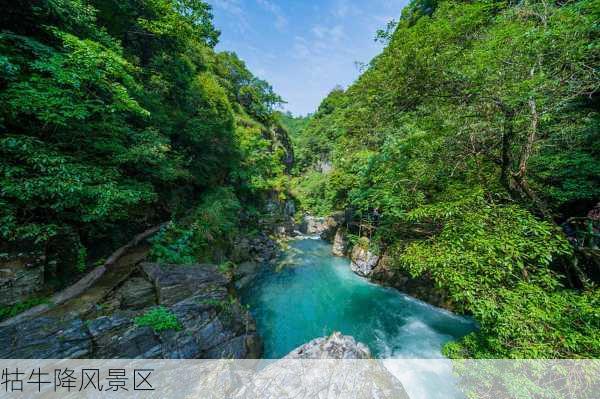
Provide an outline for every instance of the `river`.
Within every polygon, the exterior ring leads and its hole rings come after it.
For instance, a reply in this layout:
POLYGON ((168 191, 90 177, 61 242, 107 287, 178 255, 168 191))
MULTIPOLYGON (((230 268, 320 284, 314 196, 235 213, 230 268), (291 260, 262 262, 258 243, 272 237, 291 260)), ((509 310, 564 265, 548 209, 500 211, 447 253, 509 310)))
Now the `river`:
MULTIPOLYGON (((328 335, 335 331, 351 336, 368 346, 374 357, 385 359, 443 359, 442 348, 445 343, 460 338, 477 328, 472 320, 429 305, 396 290, 374 284, 352 272, 347 258, 334 257, 331 253, 331 245, 324 241, 316 239, 301 239, 293 241, 277 263, 267 268, 249 285, 242 292, 242 301, 248 305, 256 320, 259 332, 264 340, 265 358, 276 359, 284 356, 295 348, 315 338, 328 335)), ((403 382, 410 394, 410 388, 406 384, 422 384, 423 370, 427 370, 429 385, 446 385, 448 372, 445 362, 420 360, 421 364, 412 362, 412 369, 422 364, 421 370, 395 370, 404 377, 403 382)), ((413 397, 437 397, 432 394, 410 396, 413 397)), ((393 362, 392 367, 398 368, 399 362, 393 362)))

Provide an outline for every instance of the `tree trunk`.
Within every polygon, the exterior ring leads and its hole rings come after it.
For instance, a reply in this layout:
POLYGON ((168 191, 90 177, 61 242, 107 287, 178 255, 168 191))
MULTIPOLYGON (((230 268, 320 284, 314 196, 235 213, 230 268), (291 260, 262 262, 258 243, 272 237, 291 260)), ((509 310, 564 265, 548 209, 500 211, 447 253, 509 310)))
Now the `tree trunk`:
POLYGON ((531 200, 544 219, 550 219, 550 212, 547 206, 537 195, 531 188, 527 180, 527 173, 528 163, 533 151, 534 144, 537 139, 537 135, 539 122, 539 116, 535 101, 530 98, 529 103, 532 117, 531 128, 526 143, 520 155, 519 168, 517 172, 513 172, 512 175, 513 181, 517 188, 523 195, 531 200))

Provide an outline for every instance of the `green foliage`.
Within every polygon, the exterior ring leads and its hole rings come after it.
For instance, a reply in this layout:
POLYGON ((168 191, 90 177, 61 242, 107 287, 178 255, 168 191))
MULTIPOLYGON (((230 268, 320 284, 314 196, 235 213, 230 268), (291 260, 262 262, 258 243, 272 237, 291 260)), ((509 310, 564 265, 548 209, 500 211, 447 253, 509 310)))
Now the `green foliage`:
POLYGON ((390 255, 399 274, 429 278, 447 293, 457 309, 474 316, 482 329, 447 349, 454 357, 597 357, 599 349, 597 301, 599 288, 579 269, 571 246, 555 223, 581 214, 581 209, 600 200, 598 89, 600 80, 596 71, 600 58, 597 2, 586 0, 565 3, 476 1, 468 2, 415 0, 404 10, 397 24, 379 32, 379 38, 388 46, 374 59, 357 81, 346 90, 334 90, 294 136, 298 165, 291 186, 302 210, 322 215, 343 209, 353 210, 356 236, 377 225, 370 242, 390 255), (333 163, 333 170, 321 171, 324 160, 333 163))
POLYGON ((581 293, 565 289, 547 290, 536 284, 521 282, 515 287, 497 289, 490 298, 481 298, 473 307, 474 315, 480 322, 480 331, 469 335, 459 342, 450 344, 445 349, 446 355, 455 358, 473 357, 478 358, 512 358, 527 359, 550 358, 597 358, 600 354, 600 315, 598 308, 600 301, 598 290, 587 290, 581 293))
POLYGON ((284 103, 281 97, 274 92, 272 86, 267 82, 255 77, 247 70, 244 62, 238 58, 235 53, 225 52, 218 54, 215 61, 215 71, 223 80, 223 85, 228 89, 231 101, 239 103, 247 114, 264 123, 268 123, 273 120, 275 116, 273 109, 284 103))
POLYGON ((164 228, 151 240, 152 246, 149 258, 153 260, 171 264, 192 264, 196 262, 190 242, 193 234, 191 231, 174 223, 170 223, 167 227, 164 228))
POLYGON ((281 162, 284 155, 281 146, 273 149, 275 140, 264 138, 273 135, 262 125, 244 117, 240 117, 238 121, 235 134, 237 143, 239 143, 238 154, 240 161, 239 167, 232 171, 231 176, 232 181, 245 197, 256 197, 261 193, 273 190, 280 192, 286 192, 287 177, 285 175, 285 165, 281 162))
POLYGON ((219 264, 218 267, 219 272, 223 274, 228 274, 232 272, 236 267, 236 264, 231 261, 226 261, 224 262, 219 264))
POLYGON ((9 306, 0 306, 0 321, 2 321, 16 316, 36 306, 43 304, 49 303, 48 298, 40 297, 34 297, 28 299, 25 301, 9 306))
POLYGON ((87 267, 86 263, 87 257, 87 251, 85 247, 84 246, 80 246, 78 253, 77 266, 76 266, 78 271, 83 272, 85 271, 87 267))
POLYGON ((180 331, 183 327, 175 315, 171 311, 164 307, 160 306, 147 311, 144 315, 135 318, 134 323, 140 327, 151 327, 156 332, 160 332, 169 330, 180 331))
POLYGON ((324 193, 328 192, 327 181, 320 172, 312 171, 300 177, 297 177, 292 180, 292 195, 301 205, 300 211, 309 212, 318 216, 327 216, 331 214, 333 210, 331 201, 324 197, 324 193))
POLYGON ((582 356, 597 356, 600 350, 600 337, 597 332, 600 321, 600 314, 594 310, 598 302, 598 291, 586 291, 581 294, 563 288, 560 276, 549 268, 558 257, 572 254, 572 248, 553 225, 537 220, 527 211, 519 207, 493 204, 483 199, 480 193, 472 195, 465 193, 458 201, 421 207, 407 215, 408 219, 416 222, 426 220, 444 225, 441 232, 429 240, 412 243, 397 257, 399 269, 414 277, 428 275, 439 286, 447 290, 452 301, 463 311, 474 315, 481 329, 460 343, 450 345, 447 351, 451 356, 486 358, 494 357, 517 358, 568 358, 582 356))
POLYGON ((290 112, 283 113, 281 112, 276 113, 277 117, 281 123, 288 131, 293 142, 297 143, 294 141, 300 139, 301 135, 302 135, 304 130, 310 121, 311 116, 300 116, 296 117, 290 112))
MULTIPOLYGON (((183 209, 192 208, 199 197, 219 187, 233 186, 244 200, 260 199, 273 189, 284 189, 286 184, 280 146, 275 138, 263 134, 275 125, 274 108, 282 102, 269 84, 255 77, 235 54, 214 52, 219 33, 213 26, 211 6, 203 0, 90 0, 27 0, 3 7, 0 45, 0 239, 16 242, 35 241, 42 246, 58 239, 61 231, 75 232, 85 245, 109 237, 125 225, 136 231, 181 214, 183 209), (245 128, 248 123, 261 128, 245 128)), ((199 227, 193 238, 195 255, 211 233, 217 241, 222 232, 199 227)), ((183 252, 179 261, 188 260, 190 255, 183 252)))
POLYGON ((331 161, 330 157, 335 140, 340 136, 340 130, 338 125, 339 116, 333 111, 340 111, 345 105, 346 97, 342 88, 336 87, 323 101, 316 113, 307 118, 304 122, 307 126, 300 132, 293 132, 292 139, 295 147, 296 159, 295 167, 299 172, 309 167, 314 167, 317 162, 331 161))
POLYGON ((238 223, 241 206, 233 191, 227 188, 220 188, 206 194, 198 206, 188 217, 177 223, 172 222, 167 227, 162 229, 156 237, 152 239, 152 248, 149 257, 158 262, 176 264, 192 264, 201 261, 212 261, 215 250, 224 245, 230 245, 238 230, 238 223))

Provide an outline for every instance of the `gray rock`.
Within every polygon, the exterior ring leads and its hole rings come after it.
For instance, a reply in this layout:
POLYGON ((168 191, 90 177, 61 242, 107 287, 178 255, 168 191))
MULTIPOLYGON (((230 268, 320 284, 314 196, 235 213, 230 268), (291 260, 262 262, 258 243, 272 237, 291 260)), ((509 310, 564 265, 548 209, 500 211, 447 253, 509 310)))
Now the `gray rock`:
MULTIPOLYGON (((254 262, 261 262, 270 261, 278 257, 280 253, 279 245, 270 237, 263 233, 262 233, 254 237, 241 237, 236 240, 230 259, 235 263, 254 262)), ((284 235, 289 231, 293 231, 293 225, 284 224, 286 225, 276 226, 272 226, 277 234, 284 235)))
POLYGON ((379 261, 379 257, 371 252, 366 248, 360 245, 355 245, 352 251, 351 256, 351 270, 355 273, 361 276, 366 277, 370 276, 377 265, 379 261))
POLYGON ((293 218, 296 212, 296 206, 294 201, 292 200, 286 200, 284 205, 284 209, 283 211, 285 216, 289 218, 293 218))
POLYGON ((316 166, 316 170, 317 170, 324 174, 328 174, 333 170, 333 166, 331 162, 328 160, 323 160, 319 162, 318 162, 316 166))
MULTIPOLYGON (((362 344, 356 342, 353 338, 334 333, 331 337, 319 338, 291 352, 288 356, 250 374, 239 368, 224 375, 237 382, 238 390, 232 389, 227 396, 234 398, 258 397, 263 398, 314 398, 321 397, 409 399, 400 381, 391 374, 380 361, 370 358, 368 349, 362 344), (320 359, 316 363, 308 359, 320 359), (231 378, 232 373, 236 378, 231 378)), ((215 387, 219 387, 223 384, 213 377, 215 387)), ((215 370, 220 374, 224 374, 224 370, 215 370)))
POLYGON ((371 358, 371 354, 368 348, 363 343, 357 343, 353 337, 345 336, 338 332, 334 332, 331 336, 315 339, 290 352, 284 359, 367 359, 371 358))
POLYGON ((323 230, 319 236, 324 240, 331 242, 334 240, 335 235, 340 228, 344 225, 345 221, 345 212, 337 212, 330 216, 325 219, 325 225, 323 230))
POLYGON ((33 251, 27 254, 21 253, 10 255, 0 259, 0 305, 9 306, 25 300, 30 296, 38 291, 43 287, 45 270, 43 254, 33 251))
POLYGON ((162 357, 172 359, 191 359, 206 358, 205 353, 211 349, 236 336, 238 328, 234 327, 230 330, 219 318, 220 309, 217 309, 217 303, 221 303, 225 298, 206 299, 203 295, 183 301, 170 308, 184 328, 180 331, 167 331, 159 333, 164 344, 162 357))
POLYGON ((299 231, 303 234, 314 235, 318 235, 323 239, 330 242, 333 238, 338 228, 343 225, 345 218, 344 212, 339 212, 327 217, 316 217, 308 215, 304 217, 299 227, 299 231))
POLYGON ((240 264, 239 264, 237 268, 235 269, 234 274, 237 277, 241 277, 250 276, 257 273, 260 268, 260 264, 259 264, 255 262, 245 262, 240 264))
POLYGON ((39 317, 8 326, 0 328, 0 358, 32 359, 41 358, 59 359, 64 358, 84 358, 89 357, 92 351, 92 341, 84 322, 78 318, 71 318, 63 319, 44 317, 39 317))
POLYGON ((303 218, 299 228, 300 232, 304 234, 315 235, 319 235, 325 230, 326 226, 326 218, 320 217, 316 217, 307 215, 303 218))
MULTIPOLYGON (((5 327, 0 327, 0 358, 143 358, 192 359, 220 357, 237 358, 255 358, 260 356, 262 347, 256 333, 256 326, 248 311, 229 295, 228 289, 231 279, 218 272, 217 267, 210 265, 164 266, 146 263, 142 268, 153 284, 141 278, 133 278, 125 282, 115 295, 106 299, 112 303, 119 297, 122 304, 128 304, 127 310, 118 310, 108 315, 98 317, 88 314, 93 319, 85 321, 79 316, 67 318, 55 316, 30 319, 5 327), (154 305, 155 290, 158 295, 160 304, 173 313, 182 326, 181 330, 154 331, 151 327, 135 325, 135 317, 147 312, 152 306, 137 310, 143 304, 154 305)), ((250 272, 252 268, 248 265, 245 271, 250 272)))
POLYGON ((232 253, 230 254, 230 258, 234 263, 239 263, 247 261, 251 259, 251 252, 252 248, 251 247, 250 240, 246 237, 241 237, 236 239, 233 246, 232 253))
POLYGON ((94 358, 150 358, 189 359, 212 358, 221 352, 232 358, 245 358, 251 351, 245 345, 246 336, 255 334, 254 324, 250 322, 245 323, 244 319, 249 317, 240 306, 225 301, 222 293, 210 299, 201 294, 173 305, 170 309, 183 327, 180 331, 170 330, 155 332, 150 328, 137 326, 128 314, 118 313, 108 317, 102 317, 89 322, 89 328, 94 344, 94 358))
POLYGON ((140 358, 159 358, 161 354, 161 342, 150 327, 140 327, 135 325, 132 318, 122 314, 116 314, 110 317, 101 317, 95 320, 88 322, 88 326, 94 345, 93 357, 98 359, 107 358, 119 358, 123 359, 140 358))
POLYGON ((334 237, 332 251, 333 255, 342 257, 346 255, 348 247, 348 243, 346 237, 346 231, 342 228, 338 228, 334 237))
POLYGON ((173 305, 189 297, 203 293, 209 298, 215 296, 215 291, 226 292, 226 287, 230 282, 229 278, 219 272, 216 266, 212 265, 163 265, 148 263, 142 265, 143 271, 154 284, 158 295, 158 302, 162 305, 173 305))
POLYGON ((245 287, 254 280, 260 270, 261 266, 258 262, 244 262, 236 267, 234 270, 234 275, 235 285, 236 289, 241 289, 245 287))
POLYGON ((119 300, 121 309, 129 309, 136 310, 155 305, 156 303, 156 296, 153 284, 141 277, 135 277, 126 281, 117 291, 116 295, 119 300))
POLYGON ((206 352, 205 357, 207 359, 236 359, 245 358, 247 354, 246 337, 244 336, 239 336, 231 339, 217 346, 206 352))
POLYGON ((284 236, 288 234, 289 228, 285 225, 278 225, 274 227, 275 234, 277 234, 279 236, 284 236))

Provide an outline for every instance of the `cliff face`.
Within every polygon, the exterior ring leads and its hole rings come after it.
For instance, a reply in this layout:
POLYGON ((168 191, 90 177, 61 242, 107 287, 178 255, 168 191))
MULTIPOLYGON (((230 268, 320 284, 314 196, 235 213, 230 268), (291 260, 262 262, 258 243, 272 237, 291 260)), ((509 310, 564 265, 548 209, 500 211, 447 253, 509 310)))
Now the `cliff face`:
POLYGON ((286 173, 290 173, 292 168, 294 164, 295 158, 294 150, 288 132, 284 128, 277 124, 270 129, 272 141, 282 148, 284 151, 284 155, 282 161, 286 166, 286 173))

